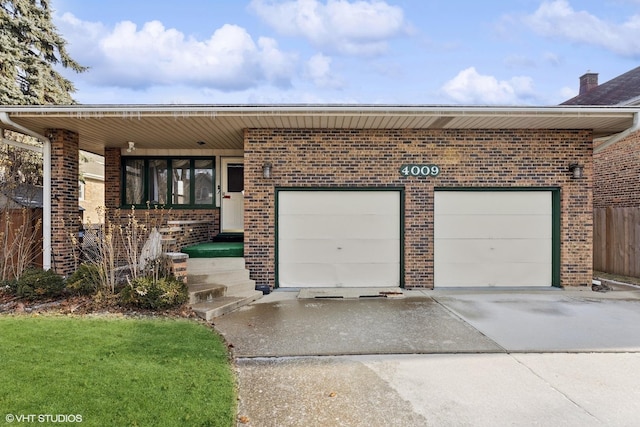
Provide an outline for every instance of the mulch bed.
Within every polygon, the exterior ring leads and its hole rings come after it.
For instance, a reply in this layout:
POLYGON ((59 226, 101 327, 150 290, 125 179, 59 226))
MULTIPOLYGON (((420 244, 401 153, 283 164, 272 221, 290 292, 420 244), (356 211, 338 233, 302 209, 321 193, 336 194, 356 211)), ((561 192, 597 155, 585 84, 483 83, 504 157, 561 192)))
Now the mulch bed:
POLYGON ((182 318, 196 318, 195 314, 187 304, 170 309, 160 310, 149 310, 136 308, 124 307, 118 304, 115 298, 97 298, 93 296, 68 296, 54 299, 38 300, 31 300, 21 299, 0 289, 0 314, 23 315, 37 315, 41 314, 58 315, 99 315, 123 317, 159 317, 182 318))

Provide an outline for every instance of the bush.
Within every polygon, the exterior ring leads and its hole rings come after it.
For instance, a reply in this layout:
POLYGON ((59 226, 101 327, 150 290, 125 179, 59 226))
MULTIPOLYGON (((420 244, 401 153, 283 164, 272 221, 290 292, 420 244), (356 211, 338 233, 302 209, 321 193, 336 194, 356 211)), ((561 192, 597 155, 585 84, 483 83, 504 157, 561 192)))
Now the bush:
POLYGON ((164 277, 154 280, 148 277, 139 277, 134 279, 120 291, 120 300, 123 305, 151 309, 161 309, 168 308, 180 305, 186 302, 188 298, 188 293, 186 285, 181 281, 173 277, 164 277))
POLYGON ((78 269, 70 276, 66 279, 66 289, 72 293, 80 295, 91 295, 96 293, 101 282, 102 272, 101 267, 95 264, 89 264, 85 263, 80 265, 78 269))
POLYGON ((16 278, 11 280, 1 280, 0 283, 0 291, 7 293, 7 294, 11 294, 15 295, 17 290, 17 282, 16 278))
POLYGON ((18 279, 16 285, 16 295, 21 298, 34 299, 46 298, 59 296, 63 294, 65 286, 63 278, 52 271, 34 268, 28 268, 18 279))

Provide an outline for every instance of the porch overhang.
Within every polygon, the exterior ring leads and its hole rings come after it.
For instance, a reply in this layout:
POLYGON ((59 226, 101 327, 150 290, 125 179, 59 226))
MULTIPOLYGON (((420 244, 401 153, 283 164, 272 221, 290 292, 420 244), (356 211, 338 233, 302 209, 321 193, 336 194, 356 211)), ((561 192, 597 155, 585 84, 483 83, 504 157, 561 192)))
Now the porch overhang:
POLYGON ((12 121, 29 130, 45 135, 48 129, 66 129, 79 134, 79 149, 103 155, 105 147, 127 148, 129 140, 134 142, 137 149, 222 149, 237 150, 243 148, 244 130, 254 128, 301 129, 558 129, 591 129, 595 138, 607 137, 624 131, 632 126, 637 107, 521 107, 374 105, 116 105, 73 105, 69 106, 0 106, 0 111, 6 113, 12 121))

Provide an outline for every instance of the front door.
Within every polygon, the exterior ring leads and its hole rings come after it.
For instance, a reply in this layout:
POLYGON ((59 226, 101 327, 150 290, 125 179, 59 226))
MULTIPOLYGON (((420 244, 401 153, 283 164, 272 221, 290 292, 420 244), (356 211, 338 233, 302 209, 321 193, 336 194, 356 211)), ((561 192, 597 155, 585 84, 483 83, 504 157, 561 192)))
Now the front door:
POLYGON ((238 157, 232 158, 222 158, 221 163, 222 174, 221 175, 221 233, 244 232, 244 205, 243 201, 244 187, 244 169, 243 158, 238 157))

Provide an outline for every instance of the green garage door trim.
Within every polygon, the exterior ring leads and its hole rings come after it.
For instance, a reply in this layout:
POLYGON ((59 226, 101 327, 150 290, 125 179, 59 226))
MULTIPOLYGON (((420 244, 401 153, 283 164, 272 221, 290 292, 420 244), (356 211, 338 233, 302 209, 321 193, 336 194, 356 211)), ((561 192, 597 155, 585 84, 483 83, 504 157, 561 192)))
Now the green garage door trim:
POLYGON ((281 253, 282 248, 280 244, 281 236, 281 226, 280 222, 281 218, 282 198, 282 193, 293 192, 374 192, 393 192, 398 193, 399 214, 398 235, 399 245, 398 249, 399 265, 398 278, 399 282, 394 286, 404 287, 404 188, 396 187, 318 187, 311 188, 307 187, 277 187, 275 191, 275 287, 279 288, 281 284, 282 273, 280 269, 281 253))
MULTIPOLYGON (((552 286, 560 287, 560 247, 561 243, 560 222, 561 215, 560 208, 560 188, 556 187, 461 187, 452 188, 440 187, 434 188, 434 209, 435 207, 435 193, 440 192, 535 192, 549 192, 551 196, 551 276, 550 281, 552 286)), ((435 249, 435 236, 434 238, 434 251, 435 249)), ((435 224, 435 215, 434 217, 434 226, 435 224)))

